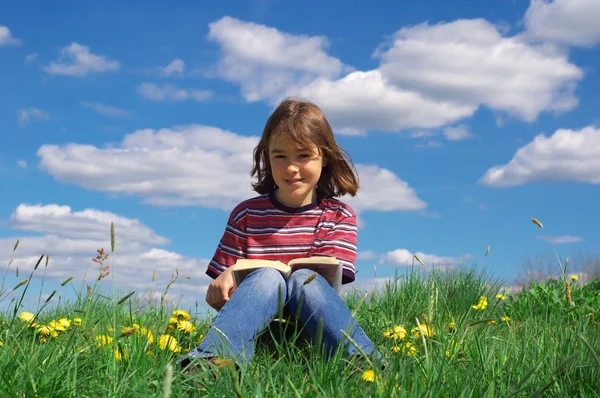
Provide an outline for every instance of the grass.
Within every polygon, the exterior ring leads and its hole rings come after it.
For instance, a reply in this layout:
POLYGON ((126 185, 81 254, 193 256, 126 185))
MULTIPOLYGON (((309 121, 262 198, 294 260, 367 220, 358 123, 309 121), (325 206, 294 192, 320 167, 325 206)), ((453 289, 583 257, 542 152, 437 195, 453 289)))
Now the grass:
MULTIPOLYGON (((295 329, 286 340, 278 338, 276 333, 265 333, 258 339, 256 354, 250 366, 238 374, 226 367, 219 370, 208 369, 190 376, 182 373, 174 364, 182 354, 197 346, 209 327, 210 319, 200 319, 186 309, 169 307, 161 300, 160 305, 148 308, 139 304, 137 294, 115 292, 113 284, 104 279, 115 269, 105 265, 106 253, 98 251, 99 274, 92 286, 83 285, 75 300, 48 307, 49 299, 39 301, 37 308, 22 308, 30 282, 37 268, 16 287, 0 287, 0 301, 18 292, 12 309, 0 315, 0 396, 22 397, 71 396, 159 397, 200 396, 281 396, 288 397, 353 396, 510 397, 549 396, 553 397, 600 396, 600 335, 596 318, 600 303, 600 278, 584 283, 567 280, 564 266, 562 278, 532 283, 516 296, 504 293, 501 283, 471 269, 420 272, 423 268, 409 268, 388 282, 383 290, 366 295, 357 291, 346 294, 343 299, 387 361, 386 370, 370 369, 369 361, 347 360, 338 353, 327 363, 310 342, 301 338, 295 329), (566 300, 565 282, 570 284, 566 300)), ((42 255, 36 265, 44 264, 42 255)), ((62 288, 73 283, 66 280, 62 288)))

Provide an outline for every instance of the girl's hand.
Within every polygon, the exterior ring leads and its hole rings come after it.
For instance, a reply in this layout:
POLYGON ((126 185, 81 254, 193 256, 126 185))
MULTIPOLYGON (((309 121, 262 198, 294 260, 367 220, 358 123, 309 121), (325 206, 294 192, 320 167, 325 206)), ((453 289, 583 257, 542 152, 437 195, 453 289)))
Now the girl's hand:
POLYGON ((235 290, 235 285, 232 273, 233 269, 233 265, 220 274, 208 287, 206 298, 206 302, 213 308, 218 311, 223 307, 235 290))

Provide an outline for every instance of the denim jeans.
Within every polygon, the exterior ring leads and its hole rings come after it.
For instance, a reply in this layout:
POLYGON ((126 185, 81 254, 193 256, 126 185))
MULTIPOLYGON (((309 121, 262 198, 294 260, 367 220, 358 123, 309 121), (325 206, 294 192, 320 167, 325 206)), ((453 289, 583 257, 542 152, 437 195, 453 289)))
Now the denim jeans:
POLYGON ((283 277, 277 270, 269 268, 261 268, 250 273, 238 287, 214 319, 207 333, 199 346, 186 354, 182 361, 188 361, 194 358, 211 357, 223 357, 231 359, 244 368, 253 358, 256 336, 270 324, 278 314, 278 290, 281 289, 281 297, 287 311, 297 316, 299 321, 315 343, 319 320, 322 319, 322 346, 328 359, 339 346, 343 347, 345 356, 349 357, 358 353, 356 347, 342 334, 341 330, 345 331, 366 354, 381 360, 380 354, 374 349, 374 345, 353 317, 348 308, 337 293, 324 278, 318 275, 309 283, 302 285, 314 272, 308 269, 302 269, 293 273, 287 281, 283 277))

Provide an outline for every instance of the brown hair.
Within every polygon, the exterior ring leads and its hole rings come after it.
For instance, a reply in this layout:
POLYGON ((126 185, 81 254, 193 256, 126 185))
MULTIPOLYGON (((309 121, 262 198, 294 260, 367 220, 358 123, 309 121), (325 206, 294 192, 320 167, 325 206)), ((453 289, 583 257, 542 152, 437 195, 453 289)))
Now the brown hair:
POLYGON ((325 163, 316 189, 318 197, 325 198, 330 198, 347 194, 355 196, 359 188, 358 175, 350 157, 336 142, 330 125, 321 109, 315 104, 309 101, 290 98, 285 98, 277 107, 267 120, 260 140, 254 151, 254 158, 253 167, 250 174, 252 177, 256 176, 257 181, 251 185, 255 191, 261 194, 272 192, 276 186, 271 171, 268 150, 269 142, 274 133, 281 134, 284 139, 293 143, 299 148, 306 149, 316 146, 323 156, 325 163))

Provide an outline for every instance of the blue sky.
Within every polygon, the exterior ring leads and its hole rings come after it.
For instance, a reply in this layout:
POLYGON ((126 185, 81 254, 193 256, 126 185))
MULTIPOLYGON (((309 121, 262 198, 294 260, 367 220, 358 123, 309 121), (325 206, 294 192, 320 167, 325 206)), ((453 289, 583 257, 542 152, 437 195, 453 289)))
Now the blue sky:
POLYGON ((0 128, 4 144, 0 154, 0 265, 6 269, 16 239, 21 242, 5 278, 5 288, 25 278, 41 254, 50 253, 49 267, 37 271, 34 286, 43 297, 57 288, 57 297, 70 297, 81 285, 61 287, 59 283, 72 275, 77 282, 97 276, 97 268, 91 260, 100 246, 108 250, 110 223, 116 224, 117 244, 114 267, 116 287, 150 297, 163 290, 174 272, 191 277, 174 283, 170 298, 203 306, 206 288, 212 280, 204 274, 234 204, 255 194, 250 189, 251 152, 274 105, 288 94, 311 99, 321 106, 332 123, 339 143, 350 153, 359 170, 362 188, 357 198, 346 198, 360 216, 357 288, 367 289, 407 267, 416 252, 428 267, 475 266, 510 282, 522 271, 526 257, 552 259, 552 248, 544 238, 550 237, 561 255, 596 254, 599 241, 597 206, 600 178, 599 60, 600 27, 592 16, 600 14, 600 3, 595 0, 516 1, 464 1, 449 8, 445 1, 300 3, 264 1, 186 2, 22 2, 3 6, 0 15, 0 128), (532 216, 542 220, 544 231, 530 222, 532 216))

